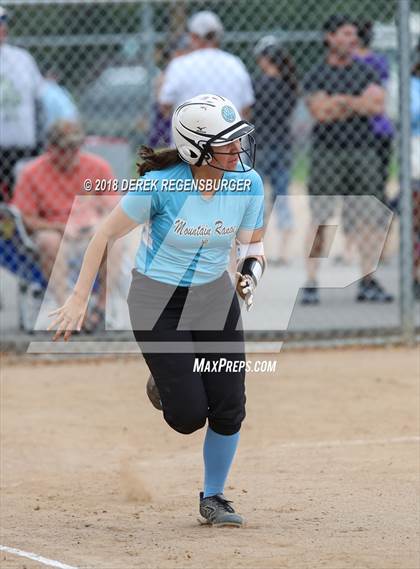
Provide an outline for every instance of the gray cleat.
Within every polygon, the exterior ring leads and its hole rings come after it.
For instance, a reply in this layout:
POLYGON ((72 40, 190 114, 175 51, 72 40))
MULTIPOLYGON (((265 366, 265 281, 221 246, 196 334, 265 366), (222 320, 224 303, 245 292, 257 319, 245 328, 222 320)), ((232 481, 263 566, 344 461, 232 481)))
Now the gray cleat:
POLYGON ((202 517, 205 518, 206 522, 199 522, 204 524, 205 523, 219 527, 225 526, 238 527, 242 527, 244 524, 244 519, 234 511, 233 507, 230 505, 231 501, 227 500, 221 493, 203 498, 204 493, 200 491, 200 505, 199 510, 202 517))
POLYGON ((147 380, 146 390, 148 397, 152 404, 155 408, 161 411, 162 409, 162 405, 159 392, 152 375, 149 375, 148 382, 147 380))

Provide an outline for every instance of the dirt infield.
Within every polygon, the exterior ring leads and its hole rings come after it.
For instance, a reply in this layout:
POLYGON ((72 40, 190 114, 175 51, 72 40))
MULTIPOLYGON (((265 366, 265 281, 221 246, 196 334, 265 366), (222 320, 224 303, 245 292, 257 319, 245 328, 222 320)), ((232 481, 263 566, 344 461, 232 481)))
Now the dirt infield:
MULTIPOLYGON (((419 500, 417 489, 419 466, 419 358, 416 349, 375 349, 284 352, 276 356, 266 354, 250 358, 278 359, 276 373, 247 375, 247 417, 242 427, 240 444, 225 493, 247 520, 246 528, 211 528, 197 524, 198 495, 202 482, 202 442, 205 429, 186 437, 170 429, 145 397, 146 367, 141 358, 87 363, 73 362, 35 365, 31 362, 2 366, 1 544, 80 568, 111 569, 165 568, 342 569, 412 569, 419 567, 419 500)), ((1 567, 19 569, 46 566, 16 555, 0 552, 1 567)))

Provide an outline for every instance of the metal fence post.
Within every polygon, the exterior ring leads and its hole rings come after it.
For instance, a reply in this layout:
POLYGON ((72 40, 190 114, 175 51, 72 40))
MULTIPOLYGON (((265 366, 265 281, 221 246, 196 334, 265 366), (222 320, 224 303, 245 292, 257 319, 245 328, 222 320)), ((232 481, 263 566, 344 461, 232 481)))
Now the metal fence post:
POLYGON ((154 23, 153 19, 154 13, 154 9, 150 1, 146 1, 141 4, 140 13, 141 17, 140 32, 142 41, 141 42, 141 47, 143 51, 144 64, 148 74, 148 90, 149 94, 148 99, 148 113, 147 111, 148 120, 151 121, 153 116, 153 106, 155 94, 154 91, 155 55, 156 41, 156 32, 154 28, 154 23))
POLYGON ((414 325, 414 301, 412 280, 413 268, 412 221, 413 210, 411 184, 411 138, 410 115, 410 53, 411 49, 409 20, 410 16, 411 0, 399 0, 398 5, 399 86, 400 131, 399 144, 399 177, 401 196, 400 251, 400 314, 403 340, 407 343, 413 343, 415 334, 414 325))

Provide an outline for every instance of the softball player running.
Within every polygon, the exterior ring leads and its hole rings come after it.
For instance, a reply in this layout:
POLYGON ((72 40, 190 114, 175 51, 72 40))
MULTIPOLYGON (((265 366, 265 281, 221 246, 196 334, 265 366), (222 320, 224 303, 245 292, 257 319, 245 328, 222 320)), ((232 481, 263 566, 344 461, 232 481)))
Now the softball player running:
POLYGON ((140 224, 145 224, 128 297, 128 302, 133 332, 151 372, 147 385, 147 393, 154 406, 162 410, 165 421, 179 433, 188 434, 202 428, 208 422, 203 448, 204 468, 204 487, 200 493, 199 510, 206 523, 221 526, 242 526, 244 521, 224 495, 224 488, 238 444, 241 424, 245 417, 245 365, 244 340, 238 295, 248 309, 252 306, 254 292, 266 266, 262 241, 263 229, 264 194, 261 178, 253 168, 255 157, 254 126, 240 118, 238 111, 228 99, 214 95, 200 95, 183 103, 175 110, 172 120, 172 135, 176 148, 157 151, 144 147, 140 150, 139 181, 136 191, 127 193, 98 229, 87 248, 79 277, 74 290, 64 305, 52 313, 56 318, 49 328, 57 327, 54 340, 63 335, 66 341, 74 329, 80 330, 86 310, 90 290, 108 243, 124 235, 140 224), (235 284, 227 271, 233 246, 239 253, 235 284))

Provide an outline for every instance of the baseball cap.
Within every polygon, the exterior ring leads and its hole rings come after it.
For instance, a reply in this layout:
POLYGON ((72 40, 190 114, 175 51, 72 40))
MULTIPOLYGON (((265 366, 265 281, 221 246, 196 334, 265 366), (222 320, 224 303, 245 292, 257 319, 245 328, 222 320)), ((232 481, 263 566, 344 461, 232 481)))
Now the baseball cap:
POLYGON ((336 32, 338 28, 347 25, 356 25, 355 21, 347 14, 336 14, 331 16, 324 22, 323 29, 324 33, 332 33, 336 32))
POLYGON ((66 148, 74 146, 80 146, 83 144, 85 137, 84 131, 79 123, 65 120, 58 120, 50 128, 47 135, 48 144, 62 148, 66 148))
POLYGON ((219 17, 212 11, 205 10, 196 13, 189 19, 187 27, 189 32, 195 34, 200 37, 204 38, 210 34, 214 34, 220 38, 225 30, 219 17))
POLYGON ((264 55, 268 52, 280 46, 280 41, 276 36, 272 35, 268 35, 261 38, 257 43, 254 48, 254 55, 258 56, 260 55, 264 55))

